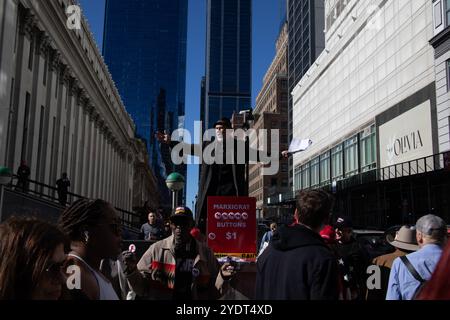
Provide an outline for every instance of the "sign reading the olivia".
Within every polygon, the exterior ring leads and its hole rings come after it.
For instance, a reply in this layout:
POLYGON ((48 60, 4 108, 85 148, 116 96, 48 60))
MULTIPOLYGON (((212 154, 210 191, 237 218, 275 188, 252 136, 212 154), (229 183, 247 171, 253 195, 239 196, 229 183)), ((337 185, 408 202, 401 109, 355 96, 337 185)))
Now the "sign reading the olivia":
POLYGON ((218 257, 225 256, 237 257, 249 261, 255 260, 257 251, 256 244, 256 199, 247 197, 208 197, 208 208, 207 227, 208 245, 218 257))
POLYGON ((408 111, 379 127, 380 159, 380 167, 382 168, 426 157, 433 155, 433 147, 431 113, 431 103, 429 100, 408 111))

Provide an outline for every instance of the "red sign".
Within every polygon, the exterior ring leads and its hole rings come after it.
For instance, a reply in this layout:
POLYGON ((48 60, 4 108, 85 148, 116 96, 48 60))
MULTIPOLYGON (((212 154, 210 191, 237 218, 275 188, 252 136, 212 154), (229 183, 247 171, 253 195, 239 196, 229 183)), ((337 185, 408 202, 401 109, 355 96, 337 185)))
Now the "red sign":
POLYGON ((208 245, 218 257, 223 256, 229 256, 241 258, 250 261, 255 261, 257 250, 256 246, 257 242, 256 235, 257 230, 256 219, 256 199, 247 197, 208 197, 208 210, 207 227, 208 245))

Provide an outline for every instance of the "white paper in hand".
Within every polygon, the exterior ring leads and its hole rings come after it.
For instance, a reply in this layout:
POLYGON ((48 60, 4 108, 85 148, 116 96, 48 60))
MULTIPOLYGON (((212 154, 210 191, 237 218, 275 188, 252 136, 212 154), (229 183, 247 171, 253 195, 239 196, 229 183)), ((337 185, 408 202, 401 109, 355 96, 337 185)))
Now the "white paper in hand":
POLYGON ((288 152, 291 154, 293 154, 304 151, 313 143, 310 139, 303 139, 305 140, 296 139, 294 138, 290 144, 288 152))

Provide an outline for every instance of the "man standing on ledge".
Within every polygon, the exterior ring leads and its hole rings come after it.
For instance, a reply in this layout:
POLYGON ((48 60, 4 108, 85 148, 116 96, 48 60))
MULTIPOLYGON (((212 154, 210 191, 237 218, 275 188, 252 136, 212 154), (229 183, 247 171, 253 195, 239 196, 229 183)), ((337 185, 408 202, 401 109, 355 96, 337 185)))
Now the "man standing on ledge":
MULTIPOLYGON (((234 164, 227 163, 226 146, 226 142, 233 138, 231 121, 227 118, 223 118, 214 124, 216 134, 216 138, 213 142, 205 141, 202 146, 191 145, 188 149, 191 151, 189 155, 199 155, 210 143, 216 143, 216 150, 222 148, 223 152, 223 162, 219 163, 207 164, 203 161, 201 166, 200 183, 196 213, 196 223, 201 232, 206 234, 207 200, 208 196, 248 196, 248 184, 244 177, 246 172, 246 165, 249 161, 249 144, 247 141, 245 147, 246 152, 245 159, 245 163, 238 163, 238 143, 234 142, 234 164)), ((156 137, 159 142, 165 143, 170 145, 172 149, 181 142, 173 142, 168 134, 157 133, 156 137)), ((288 151, 283 151, 280 157, 288 157, 288 151)), ((259 162, 259 155, 257 160, 259 162)))

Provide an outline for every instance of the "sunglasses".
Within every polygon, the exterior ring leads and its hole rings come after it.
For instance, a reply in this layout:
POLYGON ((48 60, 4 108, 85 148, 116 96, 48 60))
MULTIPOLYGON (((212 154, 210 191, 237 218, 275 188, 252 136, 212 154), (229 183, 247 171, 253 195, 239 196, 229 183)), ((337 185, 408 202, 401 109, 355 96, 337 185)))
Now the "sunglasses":
POLYGON ((189 220, 181 219, 177 219, 173 221, 171 221, 171 225, 172 224, 176 227, 187 227, 191 225, 191 222, 189 220))

